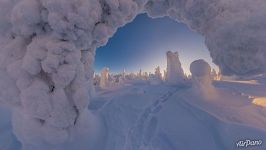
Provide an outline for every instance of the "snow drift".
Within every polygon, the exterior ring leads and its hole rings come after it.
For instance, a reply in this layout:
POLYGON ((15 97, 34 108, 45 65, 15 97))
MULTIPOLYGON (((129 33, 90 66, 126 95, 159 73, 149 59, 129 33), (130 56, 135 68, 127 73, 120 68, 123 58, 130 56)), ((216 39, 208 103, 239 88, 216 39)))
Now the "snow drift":
POLYGON ((147 12, 152 17, 169 16, 175 20, 183 22, 193 30, 203 35, 206 40, 206 44, 215 63, 220 67, 223 74, 236 74, 241 75, 261 73, 266 71, 266 53, 265 49, 266 43, 265 30, 266 2, 262 0, 190 0, 186 1, 182 0, 69 0, 0 0, 0 55, 0 68, 1 74, 0 89, 7 89, 9 94, 0 94, 0 101, 15 109, 20 116, 13 119, 16 134, 23 144, 35 144, 28 139, 33 136, 22 132, 31 128, 38 129, 42 126, 45 130, 36 130, 34 137, 34 142, 45 142, 57 144, 68 141, 71 136, 66 133, 73 128, 79 128, 77 125, 86 109, 93 91, 92 83, 94 54, 96 48, 105 44, 118 28, 133 20, 136 15, 143 12, 147 12), (27 122, 32 126, 17 127, 16 123, 27 122), (54 136, 59 136, 58 141, 50 140, 54 136))

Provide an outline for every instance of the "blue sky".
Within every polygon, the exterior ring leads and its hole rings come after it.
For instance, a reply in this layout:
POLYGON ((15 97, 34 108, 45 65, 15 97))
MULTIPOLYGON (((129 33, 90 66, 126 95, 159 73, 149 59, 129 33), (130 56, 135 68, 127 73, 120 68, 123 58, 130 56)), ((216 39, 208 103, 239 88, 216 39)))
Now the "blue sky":
POLYGON ((100 72, 103 67, 107 67, 111 69, 109 70, 114 73, 121 72, 125 68, 127 72, 137 72, 140 68, 144 71, 150 72, 154 72, 154 68, 159 65, 162 69, 166 69, 166 52, 170 50, 173 51, 178 51, 181 63, 183 68, 186 73, 189 73, 189 67, 190 63, 197 59, 204 59, 209 62, 211 66, 215 68, 216 66, 211 63, 211 59, 208 51, 204 43, 204 38, 200 35, 192 31, 185 25, 181 23, 174 21, 167 17, 154 19, 150 18, 145 14, 141 14, 136 17, 132 22, 118 29, 114 36, 110 39, 106 45, 97 49, 96 53, 96 57, 94 67, 96 72, 100 72))

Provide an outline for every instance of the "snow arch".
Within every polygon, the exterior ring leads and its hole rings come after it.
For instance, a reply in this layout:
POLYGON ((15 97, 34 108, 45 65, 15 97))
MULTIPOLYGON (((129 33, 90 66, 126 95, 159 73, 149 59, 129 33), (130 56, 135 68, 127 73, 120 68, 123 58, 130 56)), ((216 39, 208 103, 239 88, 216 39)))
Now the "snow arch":
POLYGON ((0 102, 10 106, 15 110, 13 122, 16 135, 24 143, 29 144, 33 141, 55 143, 66 142, 71 135, 73 129, 84 127, 85 121, 79 117, 87 114, 86 109, 92 89, 92 81, 94 54, 97 47, 105 44, 118 28, 133 20, 136 15, 144 12, 153 17, 169 16, 173 19, 185 23, 193 30, 204 36, 213 61, 220 67, 223 74, 236 74, 241 75, 261 73, 266 71, 266 38, 265 34, 266 22, 266 0, 144 0, 0 0, 0 73, 0 102), (33 133, 29 128, 36 129, 33 133), (60 138, 54 139, 55 136, 60 138))

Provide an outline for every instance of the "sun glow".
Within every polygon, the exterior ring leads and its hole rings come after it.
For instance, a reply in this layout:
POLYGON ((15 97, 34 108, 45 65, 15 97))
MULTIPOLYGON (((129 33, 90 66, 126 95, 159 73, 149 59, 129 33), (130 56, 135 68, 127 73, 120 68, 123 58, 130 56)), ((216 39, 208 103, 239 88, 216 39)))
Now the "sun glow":
POLYGON ((252 103, 256 105, 263 106, 261 107, 266 107, 266 97, 252 97, 251 100, 252 98, 252 103))

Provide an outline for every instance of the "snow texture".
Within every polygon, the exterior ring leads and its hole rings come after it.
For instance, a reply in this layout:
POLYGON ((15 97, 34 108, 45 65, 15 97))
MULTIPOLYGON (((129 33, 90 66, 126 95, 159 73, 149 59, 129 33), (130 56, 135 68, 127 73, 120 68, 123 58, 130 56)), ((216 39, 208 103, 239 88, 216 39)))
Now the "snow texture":
POLYGON ((0 0, 0 68, 1 74, 0 88, 8 91, 1 94, 0 102, 15 108, 20 117, 14 117, 13 123, 29 123, 25 126, 14 125, 14 131, 22 143, 33 144, 37 141, 39 142, 58 143, 67 141, 71 137, 67 133, 73 128, 78 128, 77 123, 88 105, 90 98, 93 94, 93 62, 96 48, 105 44, 118 28, 133 20, 138 14, 146 12, 152 17, 169 16, 175 20, 186 24, 193 30, 204 36, 213 61, 221 68, 222 74, 235 74, 239 75, 256 74, 266 71, 266 59, 265 14, 266 4, 265 0, 186 0, 71 0, 0 0), (36 130, 33 136, 23 132, 31 128, 36 130), (53 136, 59 136, 58 141, 53 141, 53 136), (34 143, 27 139, 34 137, 34 143), (46 130, 38 130, 41 126, 46 130))

